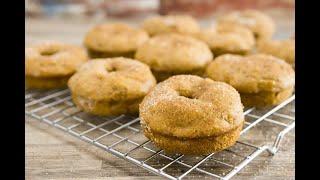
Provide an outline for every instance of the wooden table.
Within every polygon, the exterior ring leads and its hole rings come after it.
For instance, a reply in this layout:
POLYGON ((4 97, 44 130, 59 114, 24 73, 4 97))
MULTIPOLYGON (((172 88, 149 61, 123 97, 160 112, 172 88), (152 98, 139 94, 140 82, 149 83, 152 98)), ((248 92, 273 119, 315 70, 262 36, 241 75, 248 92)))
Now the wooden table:
MULTIPOLYGON (((25 170, 27 179, 164 179, 155 175, 124 160, 122 160, 104 151, 65 133, 46 124, 30 118, 26 117, 25 133, 26 158, 25 170)), ((233 179, 294 179, 295 160, 294 155, 295 135, 294 130, 287 134, 281 144, 280 151, 274 156, 270 156, 266 153, 256 159, 252 162, 237 175, 233 179)), ((26 22, 26 45, 45 40, 56 40, 78 44, 81 44, 85 32, 93 25, 102 20, 83 20, 39 19, 28 19, 26 22)), ((277 22, 280 28, 286 30, 288 37, 294 32, 294 22, 290 14, 282 18, 277 18, 277 22)), ((128 20, 126 21, 136 23, 138 20, 128 20)), ((203 21, 202 24, 206 24, 211 21, 203 21)), ((282 33, 278 33, 279 38, 282 33)))

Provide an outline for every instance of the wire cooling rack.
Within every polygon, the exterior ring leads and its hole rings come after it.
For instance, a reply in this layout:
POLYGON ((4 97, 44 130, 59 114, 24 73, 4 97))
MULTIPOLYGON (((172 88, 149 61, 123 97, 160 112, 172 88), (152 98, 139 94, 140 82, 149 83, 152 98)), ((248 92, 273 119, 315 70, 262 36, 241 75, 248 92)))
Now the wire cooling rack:
POLYGON ((254 108, 245 109, 245 115, 246 121, 240 137, 235 145, 223 151, 203 156, 186 156, 179 154, 167 154, 162 150, 154 146, 143 134, 140 129, 139 118, 122 115, 115 117, 99 117, 90 115, 78 110, 72 102, 69 90, 64 88, 63 90, 41 91, 34 91, 26 90, 25 95, 25 112, 26 114, 69 133, 80 139, 88 142, 118 157, 133 163, 151 172, 165 177, 169 179, 198 178, 207 177, 215 179, 229 179, 235 175, 249 163, 262 153, 267 152, 274 155, 278 150, 281 141, 286 133, 295 127, 295 94, 279 105, 273 108, 259 111, 254 108), (254 141, 255 133, 263 131, 273 132, 272 135, 263 135, 267 140, 254 141), (253 130, 262 124, 264 124, 262 129, 253 130), (245 136, 250 134, 251 138, 245 136))

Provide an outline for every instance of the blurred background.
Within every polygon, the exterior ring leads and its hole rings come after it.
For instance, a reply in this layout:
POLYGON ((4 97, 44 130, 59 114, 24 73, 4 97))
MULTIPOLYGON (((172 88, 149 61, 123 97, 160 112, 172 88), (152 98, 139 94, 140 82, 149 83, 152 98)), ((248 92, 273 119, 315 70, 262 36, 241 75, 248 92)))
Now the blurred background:
POLYGON ((269 9, 282 9, 282 11, 286 11, 294 9, 295 5, 295 0, 26 0, 26 7, 25 11, 26 17, 62 16, 65 17, 79 16, 90 17, 97 17, 101 16, 106 17, 123 17, 123 18, 135 16, 143 16, 149 14, 189 14, 200 18, 214 15, 216 13, 239 9, 244 9, 251 8, 264 10, 269 9))
POLYGON ((26 44, 43 39, 48 38, 52 39, 68 41, 81 44, 82 38, 84 34, 89 28, 98 23, 113 21, 123 21, 130 24, 139 25, 143 19, 149 16, 153 16, 159 14, 163 15, 170 14, 188 14, 196 17, 199 21, 200 25, 205 26, 212 24, 216 16, 235 10, 248 9, 258 9, 268 14, 276 21, 277 27, 276 38, 286 38, 294 35, 295 19, 294 14, 295 4, 295 0, 25 0, 26 36, 26 44), (55 31, 60 33, 50 33, 55 31))

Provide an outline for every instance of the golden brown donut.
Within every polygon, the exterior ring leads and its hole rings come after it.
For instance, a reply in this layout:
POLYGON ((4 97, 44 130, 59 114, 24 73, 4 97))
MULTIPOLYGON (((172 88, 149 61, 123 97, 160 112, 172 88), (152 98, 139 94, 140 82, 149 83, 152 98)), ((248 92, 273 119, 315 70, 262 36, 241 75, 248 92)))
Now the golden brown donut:
POLYGON ((218 56, 222 54, 228 54, 226 53, 235 54, 239 54, 244 55, 250 52, 253 48, 255 44, 255 41, 253 33, 248 29, 244 27, 231 25, 232 24, 221 24, 221 25, 211 28, 203 30, 200 32, 198 37, 205 42, 206 42, 215 56, 218 56))
POLYGON ((143 22, 142 27, 152 36, 165 33, 177 33, 185 35, 192 35, 190 36, 197 34, 200 30, 200 28, 197 22, 193 17, 186 15, 167 15, 165 16, 159 16, 148 18, 143 22))
POLYGON ((217 21, 218 24, 225 24, 223 23, 238 25, 249 28, 254 34, 255 38, 258 39, 270 39, 274 33, 275 31, 275 24, 273 20, 267 15, 261 12, 256 10, 252 10, 248 9, 248 10, 239 11, 235 11, 220 17, 217 21))
POLYGON ((30 46, 25 49, 25 64, 26 86, 29 88, 44 89, 61 88, 66 86, 67 82, 71 75, 75 73, 77 67, 89 59, 84 49, 76 46, 53 41, 49 41, 30 46))
POLYGON ((71 91, 73 100, 79 109, 83 110, 86 112, 96 115, 106 116, 111 115, 130 114, 134 114, 138 112, 138 106, 144 97, 156 83, 155 79, 152 74, 148 66, 138 61, 126 58, 119 57, 117 58, 95 59, 83 64, 75 74, 69 80, 68 85, 71 91))
POLYGON ((244 56, 226 54, 218 57, 213 62, 209 64, 206 70, 208 77, 214 80, 228 83, 236 89, 240 94, 244 105, 248 107, 254 106, 257 107, 265 107, 279 104, 286 99, 291 96, 294 88, 295 80, 295 73, 291 66, 283 60, 272 56, 271 55, 259 54, 244 56))
POLYGON ((203 73, 206 66, 213 58, 213 56, 208 46, 203 42, 197 39, 187 36, 177 34, 172 33, 168 34, 163 34, 155 36, 139 47, 134 58, 150 66, 153 73, 158 81, 161 81, 173 75, 180 74, 196 74, 200 75, 203 73))
POLYGON ((286 39, 284 40, 266 40, 260 41, 257 45, 257 51, 261 53, 273 55, 274 56, 283 59, 287 62, 293 66, 294 66, 295 62, 295 40, 293 39, 286 39))
POLYGON ((121 23, 114 23, 110 24, 101 24, 94 27, 87 33, 84 40, 84 44, 88 50, 90 57, 95 58, 118 57, 120 56, 132 58, 137 48, 143 43, 148 40, 149 36, 144 30, 132 27, 128 25, 121 23))
POLYGON ((228 84, 221 82, 217 82, 207 78, 206 79, 192 75, 176 75, 158 84, 143 100, 139 107, 141 124, 144 134, 148 138, 157 146, 170 153, 178 153, 190 155, 201 155, 220 151, 233 145, 238 138, 244 122, 243 108, 239 93, 228 84))

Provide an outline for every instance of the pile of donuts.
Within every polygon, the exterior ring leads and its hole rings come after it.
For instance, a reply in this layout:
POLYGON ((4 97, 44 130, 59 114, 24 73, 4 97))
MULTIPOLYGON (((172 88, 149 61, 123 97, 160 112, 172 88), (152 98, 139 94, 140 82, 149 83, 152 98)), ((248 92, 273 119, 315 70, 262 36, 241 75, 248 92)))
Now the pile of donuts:
POLYGON ((138 27, 133 27, 123 23, 110 23, 97 25, 88 31, 84 38, 84 47, 77 46, 54 41, 40 43, 26 48, 25 63, 26 86, 31 89, 51 89, 69 87, 73 101, 78 108, 90 114, 101 116, 112 116, 124 114, 139 115, 142 129, 146 137, 150 139, 154 144, 169 153, 178 153, 190 155, 201 155, 220 151, 233 145, 239 137, 244 123, 243 108, 248 107, 265 108, 279 104, 292 95, 295 83, 294 63, 295 59, 295 39, 276 40, 272 39, 276 29, 274 21, 268 15, 256 10, 245 10, 228 13, 218 17, 214 25, 206 28, 201 28, 195 19, 186 15, 173 15, 150 17, 143 21, 142 25, 138 27))

